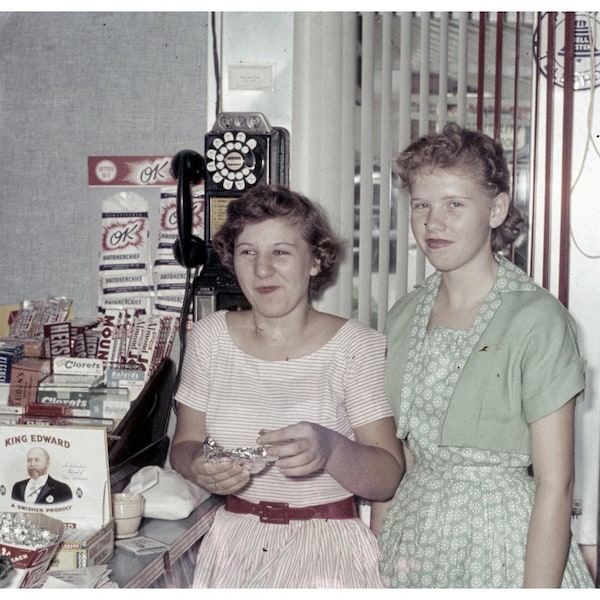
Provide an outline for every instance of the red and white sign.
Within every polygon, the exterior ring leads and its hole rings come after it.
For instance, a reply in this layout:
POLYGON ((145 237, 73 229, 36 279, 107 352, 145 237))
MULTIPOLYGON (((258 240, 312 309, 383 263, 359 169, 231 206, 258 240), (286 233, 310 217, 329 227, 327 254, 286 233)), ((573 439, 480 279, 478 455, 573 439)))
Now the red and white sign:
POLYGON ((176 185, 177 183, 171 172, 172 156, 88 156, 88 186, 95 187, 113 186, 124 187, 139 187, 176 185))

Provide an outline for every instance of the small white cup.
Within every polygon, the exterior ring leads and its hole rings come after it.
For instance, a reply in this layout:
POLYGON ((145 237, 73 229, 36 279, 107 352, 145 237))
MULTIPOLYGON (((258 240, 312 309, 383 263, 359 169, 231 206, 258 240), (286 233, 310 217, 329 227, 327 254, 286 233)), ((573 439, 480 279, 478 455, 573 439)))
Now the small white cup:
POLYGON ((112 502, 113 516, 115 520, 115 535, 116 539, 121 539, 134 537, 137 535, 143 515, 144 501, 143 495, 126 493, 114 493, 112 496, 112 502))

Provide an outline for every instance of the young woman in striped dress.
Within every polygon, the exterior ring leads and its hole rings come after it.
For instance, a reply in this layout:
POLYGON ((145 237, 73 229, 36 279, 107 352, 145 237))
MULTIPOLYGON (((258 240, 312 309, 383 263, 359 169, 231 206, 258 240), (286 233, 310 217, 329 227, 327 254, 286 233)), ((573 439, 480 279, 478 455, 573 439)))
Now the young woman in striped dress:
POLYGON ((404 471, 402 455, 383 385, 386 337, 352 319, 345 319, 313 309, 311 302, 324 287, 332 282, 341 254, 341 246, 316 203, 283 187, 259 186, 228 205, 228 219, 213 241, 222 263, 233 271, 252 309, 245 311, 218 311, 195 322, 189 335, 176 398, 179 406, 170 462, 177 472, 225 499, 199 549, 194 577, 194 587, 267 588, 381 587, 376 536, 384 501, 391 499, 404 471), (205 460, 202 446, 207 436, 224 448, 266 447, 270 462, 257 473, 245 462, 230 458, 218 461, 205 460), (371 501, 371 529, 356 515, 356 496, 371 501))

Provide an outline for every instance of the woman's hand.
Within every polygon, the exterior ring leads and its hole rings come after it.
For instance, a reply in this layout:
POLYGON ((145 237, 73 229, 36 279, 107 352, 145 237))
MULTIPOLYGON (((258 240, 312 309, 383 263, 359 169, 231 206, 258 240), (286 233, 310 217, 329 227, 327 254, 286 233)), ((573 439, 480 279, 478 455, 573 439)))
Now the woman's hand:
POLYGON ((304 421, 272 431, 261 431, 257 439, 258 445, 269 445, 268 454, 278 458, 275 464, 282 474, 291 477, 305 476, 323 470, 327 472, 347 490, 351 493, 373 501, 387 501, 392 497, 404 472, 405 464, 400 441, 396 437, 396 427, 393 417, 386 417, 359 427, 354 430, 355 442, 339 433, 320 425, 304 421))
POLYGON ((276 465, 282 474, 292 477, 298 477, 308 475, 325 468, 331 455, 334 432, 317 424, 305 421, 273 431, 262 431, 257 440, 258 445, 273 445, 268 450, 268 454, 278 458, 276 465))
POLYGON ((195 482, 202 487, 216 494, 223 495, 235 493, 246 485, 250 479, 250 475, 249 471, 231 459, 222 459, 215 461, 206 461, 203 456, 197 456, 192 462, 190 466, 191 473, 195 482))
POLYGON ((183 405, 179 407, 177 422, 170 453, 170 460, 172 468, 183 475, 187 479, 216 494, 223 495, 235 493, 246 485, 251 477, 248 470, 230 459, 215 461, 206 461, 204 457, 203 445, 206 435, 205 414, 190 407, 183 405))

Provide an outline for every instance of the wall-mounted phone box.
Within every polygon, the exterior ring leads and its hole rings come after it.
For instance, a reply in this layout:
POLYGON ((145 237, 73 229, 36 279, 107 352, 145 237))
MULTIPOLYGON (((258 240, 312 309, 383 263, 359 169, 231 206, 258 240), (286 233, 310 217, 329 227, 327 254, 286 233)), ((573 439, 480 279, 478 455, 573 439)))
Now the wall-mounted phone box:
POLYGON ((263 113, 253 112, 234 113, 226 112, 218 115, 212 130, 205 135, 205 155, 206 165, 205 188, 205 239, 207 246, 207 260, 200 274, 194 281, 194 316, 196 320, 218 310, 248 308, 247 303, 233 274, 223 267, 212 249, 212 238, 226 218, 227 206, 232 200, 243 195, 246 191, 260 184, 270 184, 289 185, 289 133, 285 128, 271 126, 263 113))
POLYGON ((279 127, 272 127, 262 113, 220 113, 212 129, 205 137, 205 148, 206 170, 205 189, 207 213, 205 223, 205 239, 209 242, 224 220, 228 202, 232 199, 240 196, 249 189, 263 183, 289 185, 289 134, 286 129, 279 127))

